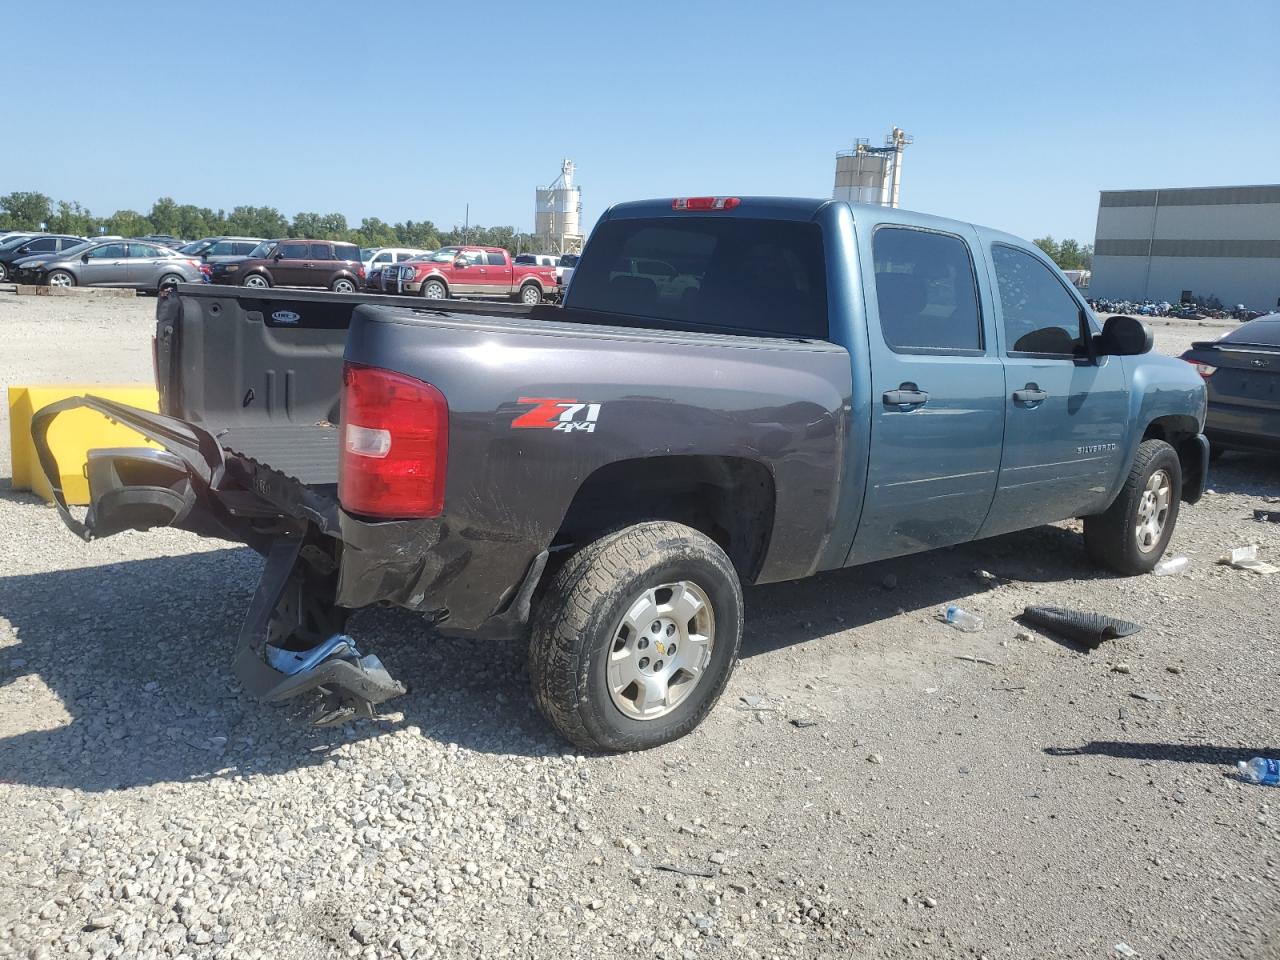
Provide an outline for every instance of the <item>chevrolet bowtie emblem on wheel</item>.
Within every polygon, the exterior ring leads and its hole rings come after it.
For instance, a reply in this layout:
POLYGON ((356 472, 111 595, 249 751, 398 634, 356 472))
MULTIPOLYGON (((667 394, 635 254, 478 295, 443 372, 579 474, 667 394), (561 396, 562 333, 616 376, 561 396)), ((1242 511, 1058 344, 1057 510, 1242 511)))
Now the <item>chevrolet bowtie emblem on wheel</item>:
POLYGON ((659 655, 666 655, 666 649, 663 643, 659 641, 655 643, 656 650, 659 655))

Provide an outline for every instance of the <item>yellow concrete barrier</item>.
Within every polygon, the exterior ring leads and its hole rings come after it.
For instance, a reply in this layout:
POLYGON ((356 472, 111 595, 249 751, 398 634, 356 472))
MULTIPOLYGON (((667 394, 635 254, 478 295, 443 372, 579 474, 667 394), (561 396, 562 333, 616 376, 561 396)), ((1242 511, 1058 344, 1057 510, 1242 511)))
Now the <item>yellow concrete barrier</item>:
MULTIPOLYGON (((31 490, 51 502, 51 490, 39 462, 30 431, 31 421, 35 412, 55 401, 88 394, 154 412, 158 412, 158 394, 154 386, 142 385, 37 385, 8 387, 13 488, 19 490, 31 490)), ((67 503, 87 505, 89 492, 85 472, 88 450, 115 447, 156 446, 131 429, 111 422, 95 411, 81 408, 62 413, 53 421, 48 433, 50 448, 56 459, 67 503)))

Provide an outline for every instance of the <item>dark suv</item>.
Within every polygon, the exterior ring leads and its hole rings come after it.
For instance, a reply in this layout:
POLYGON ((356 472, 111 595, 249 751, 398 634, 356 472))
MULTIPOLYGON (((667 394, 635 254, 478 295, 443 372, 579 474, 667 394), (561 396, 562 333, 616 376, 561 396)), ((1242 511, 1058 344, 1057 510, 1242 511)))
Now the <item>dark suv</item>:
POLYGON ((354 244, 330 241, 299 239, 280 239, 262 242, 246 257, 229 259, 211 265, 210 282, 263 288, 277 286, 323 287, 335 292, 351 293, 357 291, 365 273, 358 247, 354 244))
POLYGON ((82 238, 64 235, 50 235, 47 234, 15 238, 0 244, 0 281, 9 280, 13 263, 27 257, 56 253, 85 242, 82 238))

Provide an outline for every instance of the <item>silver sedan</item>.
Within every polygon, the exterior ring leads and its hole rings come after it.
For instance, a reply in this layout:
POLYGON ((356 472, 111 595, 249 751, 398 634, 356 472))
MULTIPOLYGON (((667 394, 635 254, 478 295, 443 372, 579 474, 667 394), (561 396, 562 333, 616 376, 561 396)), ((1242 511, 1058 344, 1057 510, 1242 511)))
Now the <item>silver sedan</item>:
POLYGON ((29 265, 24 263, 24 273, 30 274, 35 281, 57 287, 84 286, 130 287, 141 290, 155 291, 182 283, 198 283, 204 281, 200 260, 154 243, 130 240, 126 241, 104 241, 73 248, 64 256, 29 265))

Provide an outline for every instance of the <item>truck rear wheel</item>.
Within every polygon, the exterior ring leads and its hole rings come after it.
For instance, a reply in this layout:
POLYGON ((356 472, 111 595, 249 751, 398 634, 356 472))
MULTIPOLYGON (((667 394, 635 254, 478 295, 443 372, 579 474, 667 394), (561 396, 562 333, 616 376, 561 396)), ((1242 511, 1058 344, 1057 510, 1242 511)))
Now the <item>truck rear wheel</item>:
POLYGON ((1179 511, 1182 484, 1181 467, 1176 451, 1163 440, 1149 439, 1140 445, 1125 484, 1107 511, 1084 519, 1084 537, 1086 552, 1094 562, 1125 576, 1149 573, 1160 559, 1173 533, 1179 511))
POLYGON ((530 671, 535 702, 548 721, 573 744, 587 750, 624 751, 648 749, 684 736, 700 723, 722 694, 738 658, 743 618, 742 588, 731 562, 719 546, 699 531, 677 523, 657 521, 634 525, 608 535, 581 549, 555 575, 540 601, 531 626, 530 671))
POLYGON ((542 290, 535 283, 529 283, 521 288, 519 294, 519 301, 526 305, 536 305, 542 302, 543 296, 542 290))

